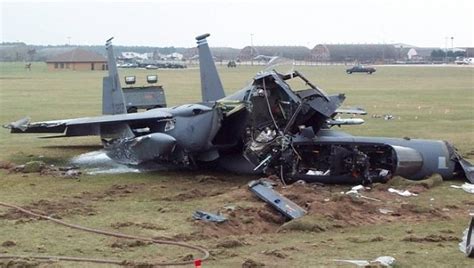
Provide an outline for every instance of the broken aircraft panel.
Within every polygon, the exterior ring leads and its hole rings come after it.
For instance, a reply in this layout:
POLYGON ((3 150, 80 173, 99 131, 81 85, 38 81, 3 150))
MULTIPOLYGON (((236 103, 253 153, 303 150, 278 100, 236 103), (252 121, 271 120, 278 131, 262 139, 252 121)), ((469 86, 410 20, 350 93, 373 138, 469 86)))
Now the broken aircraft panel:
POLYGON ((273 207, 288 218, 293 219, 299 218, 305 215, 308 212, 287 198, 275 191, 269 183, 264 180, 254 180, 256 181, 251 181, 248 185, 251 191, 257 195, 261 199, 273 207))

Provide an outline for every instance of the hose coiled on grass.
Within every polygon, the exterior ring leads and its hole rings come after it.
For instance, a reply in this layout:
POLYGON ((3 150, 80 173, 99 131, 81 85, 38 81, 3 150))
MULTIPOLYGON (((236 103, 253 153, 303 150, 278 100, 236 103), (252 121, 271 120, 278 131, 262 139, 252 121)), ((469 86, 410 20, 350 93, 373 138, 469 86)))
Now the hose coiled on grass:
MULTIPOLYGON (((82 226, 65 222, 51 217, 36 213, 18 206, 6 203, 0 201, 0 206, 10 208, 21 212, 31 216, 47 220, 63 226, 78 230, 101 235, 127 239, 139 240, 156 244, 169 245, 191 249, 201 252, 203 256, 199 259, 204 260, 209 258, 210 254, 208 250, 202 247, 186 243, 166 240, 162 240, 145 237, 136 236, 119 233, 100 230, 82 226)), ((83 262, 123 265, 132 265, 137 263, 132 261, 120 260, 102 259, 56 256, 33 256, 11 255, 0 255, 0 259, 27 259, 50 260, 64 261, 83 262)), ((195 260, 191 260, 187 261, 175 261, 155 263, 149 263, 150 266, 172 266, 193 264, 195 260)))

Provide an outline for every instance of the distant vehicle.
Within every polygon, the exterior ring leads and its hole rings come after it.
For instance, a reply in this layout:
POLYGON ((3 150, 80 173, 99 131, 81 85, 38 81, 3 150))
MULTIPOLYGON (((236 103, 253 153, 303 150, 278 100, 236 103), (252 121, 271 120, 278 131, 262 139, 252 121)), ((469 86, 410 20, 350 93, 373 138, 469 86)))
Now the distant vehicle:
POLYGON ((236 62, 234 60, 230 60, 227 65, 228 68, 236 68, 237 66, 236 62))
POLYGON ((125 63, 121 64, 118 64, 117 67, 122 68, 134 68, 138 67, 138 64, 134 63, 125 63))
POLYGON ((159 68, 155 65, 147 65, 145 68, 149 70, 152 70, 157 69, 159 68))
POLYGON ((346 70, 346 73, 350 74, 359 72, 362 73, 372 74, 373 73, 377 70, 376 69, 372 67, 368 67, 361 65, 355 65, 357 66, 353 66, 353 67, 346 70))
POLYGON ((179 69, 183 69, 188 67, 186 65, 182 63, 172 62, 167 62, 158 67, 160 68, 164 68, 179 69))
POLYGON ((184 63, 180 62, 172 61, 143 61, 145 62, 140 62, 137 67, 141 68, 152 69, 160 69, 164 68, 175 69, 180 69, 187 68, 187 67, 184 63))
POLYGON ((456 64, 461 65, 470 65, 474 64, 474 58, 468 58, 458 57, 455 61, 456 64))

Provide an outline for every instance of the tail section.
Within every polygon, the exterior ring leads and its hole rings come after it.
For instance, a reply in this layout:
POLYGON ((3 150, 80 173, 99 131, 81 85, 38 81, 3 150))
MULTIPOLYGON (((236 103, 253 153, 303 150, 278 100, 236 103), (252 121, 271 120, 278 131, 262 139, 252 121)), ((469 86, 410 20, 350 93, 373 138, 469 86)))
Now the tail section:
POLYGON ((115 57, 113 50, 112 41, 113 38, 108 39, 106 42, 107 57, 108 65, 108 76, 103 78, 103 114, 123 114, 127 113, 125 101, 118 73, 115 57))
POLYGON ((215 101, 225 97, 225 95, 221 81, 219 76, 209 47, 206 38, 210 36, 210 34, 204 34, 197 37, 196 38, 198 46, 199 56, 200 71, 201 81, 202 101, 204 102, 215 101))

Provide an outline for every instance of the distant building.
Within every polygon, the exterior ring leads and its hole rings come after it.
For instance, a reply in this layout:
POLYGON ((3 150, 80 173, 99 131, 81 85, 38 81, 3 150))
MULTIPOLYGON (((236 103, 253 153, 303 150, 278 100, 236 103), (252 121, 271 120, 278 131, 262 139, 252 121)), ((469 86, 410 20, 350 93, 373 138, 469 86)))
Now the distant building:
POLYGON ((152 56, 151 58, 154 60, 158 60, 173 61, 182 61, 183 59, 183 54, 176 52, 175 52, 168 54, 162 54, 157 51, 155 51, 152 56))
POLYGON ((146 60, 151 59, 153 55, 153 53, 146 53, 128 52, 122 52, 120 56, 117 58, 120 60, 127 61, 146 60))
MULTIPOLYGON (((215 60, 218 61, 230 60, 234 60, 238 57, 240 50, 235 48, 225 47, 211 47, 211 52, 215 60)), ((198 57, 198 51, 197 47, 192 47, 194 48, 189 48, 184 51, 183 54, 183 58, 190 60, 197 59, 198 57)))
POLYGON ((465 52, 465 57, 470 58, 474 57, 474 47, 466 47, 464 48, 465 52))
POLYGON ((400 57, 399 53, 400 49, 393 45, 387 44, 317 44, 311 51, 312 59, 316 61, 339 62, 350 62, 355 61, 362 62, 395 61, 400 57))
POLYGON ((433 50, 437 50, 441 48, 416 47, 412 47, 410 48, 402 48, 401 51, 401 59, 403 60, 418 61, 427 61, 431 60, 431 54, 433 50))
POLYGON ((310 60, 311 56, 310 49, 306 47, 302 46, 246 46, 241 50, 239 55, 239 59, 245 61, 250 60, 260 55, 272 57, 275 56, 291 59, 302 61, 305 60, 310 60))
POLYGON ((92 70, 107 70, 107 63, 106 59, 102 55, 89 51, 77 48, 57 55, 45 61, 47 62, 48 70, 52 71, 57 70, 75 70, 79 71, 92 70))

